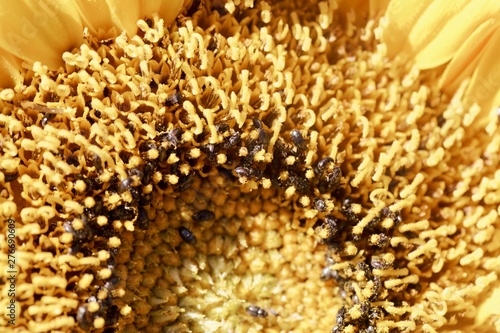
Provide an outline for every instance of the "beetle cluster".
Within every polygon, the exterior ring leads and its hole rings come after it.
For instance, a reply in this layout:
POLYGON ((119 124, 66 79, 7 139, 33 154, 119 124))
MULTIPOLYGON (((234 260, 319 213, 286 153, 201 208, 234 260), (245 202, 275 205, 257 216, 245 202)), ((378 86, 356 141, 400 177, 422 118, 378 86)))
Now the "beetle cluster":
MULTIPOLYGON (((323 190, 333 192, 340 187, 341 172, 331 158, 320 160, 312 170, 315 175, 306 177, 307 166, 306 161, 307 140, 299 130, 295 129, 289 133, 289 144, 280 136, 271 151, 272 158, 268 160, 261 159, 263 155, 268 153, 271 133, 263 120, 253 119, 248 121, 249 128, 245 133, 254 133, 243 138, 242 131, 223 122, 216 124, 215 128, 219 136, 218 142, 211 143, 206 132, 194 137, 199 143, 199 155, 193 157, 191 143, 182 141, 183 131, 177 127, 157 126, 157 136, 138 143, 138 150, 142 163, 126 170, 126 177, 120 179, 117 175, 113 175, 105 182, 100 178, 108 169, 107 163, 97 154, 88 154, 86 160, 87 170, 74 178, 83 181, 86 185, 86 195, 92 195, 96 203, 93 207, 85 208, 82 218, 84 229, 74 231, 69 223, 66 231, 74 234, 71 252, 106 249, 106 238, 120 235, 117 226, 132 222, 135 227, 142 230, 147 230, 150 222, 147 211, 153 196, 151 188, 176 195, 187 190, 193 183, 199 172, 209 172, 210 168, 226 173, 235 180, 244 178, 260 182, 265 178, 270 180, 272 185, 284 191, 292 187, 300 194, 311 197, 312 208, 322 213, 331 210, 322 192, 314 189, 321 183, 323 190), (111 195, 119 198, 115 204, 110 204, 108 199, 111 195), (166 175, 172 176, 178 180, 173 183, 166 175), (98 223, 98 218, 105 219, 108 223, 98 223), (226 156, 222 163, 218 160, 220 155, 226 156), (247 153, 242 156, 241 149, 245 149, 247 153)), ((197 244, 198 240, 192 230, 182 225, 176 229, 184 242, 192 246, 197 244)), ((201 223, 215 219, 213 211, 204 209, 193 213, 192 218, 194 223, 201 223)), ((183 96, 179 93, 175 93, 165 101, 167 106, 177 107, 183 96)), ((337 232, 334 218, 326 217, 326 223, 330 229, 330 237, 332 241, 337 232)), ((118 156, 124 164, 130 163, 133 155, 127 152, 121 152, 118 156)), ((250 308, 246 311, 259 317, 264 317, 265 310, 250 308)), ((138 129, 130 123, 127 129, 136 137, 138 129)), ((84 307, 79 312, 79 322, 85 322, 84 307)), ((79 164, 79 160, 70 154, 71 163, 79 164)), ((113 271, 114 265, 110 263, 109 268, 113 271)))
POLYGON ((104 318, 104 326, 111 327, 117 323, 120 314, 117 306, 113 304, 111 295, 107 291, 103 291, 109 295, 103 299, 99 299, 95 296, 91 296, 87 299, 87 303, 81 306, 77 309, 76 318, 79 325, 83 330, 88 331, 94 327, 94 323, 97 318, 104 318), (91 309, 92 306, 95 309, 91 309))
POLYGON ((355 318, 352 316, 345 306, 342 306, 338 312, 336 318, 336 324, 333 328, 331 332, 334 333, 338 333, 343 332, 346 326, 357 327, 356 332, 365 333, 376 333, 377 331, 376 323, 385 316, 381 307, 371 306, 367 301, 357 306, 355 312, 357 317, 355 318))
MULTIPOLYGON (((333 279, 341 288, 345 300, 346 314, 349 307, 357 307, 361 313, 370 313, 370 303, 378 299, 383 281, 371 271, 380 268, 385 261, 375 256, 351 265, 345 270, 335 270, 331 268, 335 262, 352 259, 357 254, 347 247, 346 243, 354 243, 354 247, 367 245, 382 251, 389 241, 388 231, 393 230, 401 221, 401 214, 385 209, 365 229, 377 235, 363 244, 362 235, 354 233, 353 229, 363 216, 353 198, 345 196, 342 168, 333 157, 327 156, 311 157, 308 147, 315 136, 301 128, 290 128, 290 123, 285 123, 276 138, 273 126, 274 121, 273 114, 255 113, 244 121, 237 124, 230 120, 216 117, 210 126, 204 124, 202 131, 194 130, 191 113, 201 114, 196 108, 188 112, 186 104, 196 105, 193 96, 176 89, 165 98, 163 106, 179 119, 154 119, 156 133, 147 132, 136 122, 129 122, 125 126, 128 135, 136 141, 136 150, 128 151, 123 150, 116 154, 117 163, 126 167, 124 172, 106 177, 110 170, 109 159, 94 152, 87 152, 84 158, 68 153, 68 163, 81 167, 83 161, 87 169, 73 178, 83 181, 86 188, 85 195, 93 197, 96 203, 93 207, 86 207, 81 217, 83 228, 75 228, 69 223, 65 227, 67 232, 73 234, 72 253, 96 251, 107 249, 107 238, 120 236, 120 228, 148 230, 149 226, 148 207, 152 203, 154 191, 176 197, 189 189, 198 177, 216 172, 228 175, 228 181, 254 182, 263 186, 272 186, 291 200, 297 200, 297 207, 312 210, 318 217, 315 229, 332 254, 321 274, 323 280, 333 279), (368 297, 357 295, 353 283, 359 283, 361 287, 371 289, 368 297), (355 275, 364 275, 364 281, 356 281, 355 275)), ((186 225, 176 226, 176 231, 183 242, 193 247, 199 246, 198 233, 186 225)), ((358 318, 343 317, 337 329, 342 330, 345 323, 368 329, 370 325, 366 324, 368 315, 363 314, 358 318)), ((215 220, 214 211, 203 209, 193 213, 192 218, 194 224, 215 220)), ((246 311, 252 316, 265 317, 267 311, 251 305, 246 311)), ((92 109, 87 120, 92 124, 98 121, 101 111, 92 109)), ((112 257, 107 265, 112 272, 114 268, 112 257)), ((150 123, 152 119, 144 115, 144 119, 150 123)), ((111 256, 116 249, 110 249, 111 256)))
MULTIPOLYGON (((157 18, 139 20, 137 34, 101 40, 86 36, 86 45, 64 54, 65 67, 51 72, 37 64, 25 78, 26 89, 4 89, 1 98, 4 108, 1 124, 5 171, 0 172, 4 215, 17 212, 27 226, 30 220, 49 230, 46 234, 18 235, 35 249, 65 255, 55 240, 59 237, 73 263, 81 259, 82 267, 58 265, 40 259, 31 271, 67 277, 68 288, 36 290, 33 309, 27 300, 21 321, 52 324, 54 314, 64 312, 68 326, 73 318, 86 330, 99 329, 107 316, 104 331, 112 330, 115 311, 103 289, 119 296, 118 281, 127 289, 121 305, 134 303, 130 318, 124 318, 125 331, 198 331, 190 327, 184 330, 166 327, 172 319, 193 324, 191 312, 183 305, 201 305, 194 297, 218 286, 205 281, 216 268, 205 264, 203 254, 224 255, 229 262, 240 253, 246 261, 227 274, 267 270, 280 260, 277 256, 259 257, 260 245, 266 249, 288 243, 290 231, 309 236, 311 224, 323 243, 310 251, 328 251, 325 267, 317 270, 326 286, 336 285, 342 304, 334 331, 372 332, 395 319, 434 326, 479 300, 473 295, 447 314, 413 318, 403 302, 425 314, 432 312, 434 300, 425 300, 415 279, 448 285, 446 278, 460 260, 459 269, 497 254, 486 250, 483 257, 443 258, 428 239, 453 250, 462 236, 460 221, 451 224, 453 213, 469 215, 477 206, 483 223, 496 193, 474 193, 485 177, 494 183, 495 160, 484 154, 485 144, 474 145, 472 153, 456 161, 457 147, 469 145, 470 135, 461 135, 462 117, 476 112, 437 96, 431 75, 419 76, 386 61, 378 39, 350 24, 352 17, 342 21, 353 28, 346 34, 338 20, 346 15, 332 1, 303 6, 246 1, 194 1, 168 30, 157 18), (32 315, 45 294, 64 295, 70 298, 90 299, 79 308, 32 315), (146 309, 144 300, 131 300, 130 291, 145 300, 154 286, 173 290, 175 297, 157 297, 158 311, 146 309), (442 173, 450 168, 474 166, 483 159, 488 167, 481 170, 482 177, 463 172, 442 173), (271 215, 278 206, 279 221, 264 218, 252 223, 247 214, 271 215), (95 274, 89 285, 76 283, 79 272, 95 274), (471 193, 480 198, 464 210, 463 204, 471 193), (248 243, 257 250, 248 254, 237 251, 248 243), (403 218, 422 220, 401 227, 403 218), (446 223, 459 231, 442 234, 446 223), (388 302, 399 309, 392 312, 388 302)), ((477 288, 471 278, 454 275, 461 293, 477 288)), ((253 305, 245 313, 263 325, 266 310, 253 305)), ((477 129, 486 143, 498 136, 492 128, 485 132, 474 122, 468 127, 477 129)), ((317 321, 314 305, 302 307, 301 320, 317 321)), ((480 248, 488 248, 488 227, 474 238, 480 248)), ((229 311, 217 311, 219 322, 232 324, 233 304, 229 311)), ((291 278, 300 277, 303 264, 281 271, 291 278)), ((290 320, 275 320, 282 331, 290 320)), ((466 256, 477 247, 469 247, 459 252, 466 256)), ((476 275, 485 277, 489 270, 481 268, 476 275)), ((197 317, 211 319, 212 310, 197 317)), ((301 295, 286 288, 287 295, 301 295)), ((397 331, 400 323, 387 330, 397 331)))
MULTIPOLYGON (((383 309, 373 303, 379 301, 383 290, 382 281, 379 276, 373 275, 372 271, 375 267, 360 260, 357 265, 349 264, 348 267, 342 270, 332 270, 329 265, 323 269, 321 277, 324 280, 334 279, 340 290, 340 295, 345 303, 338 312, 336 319, 336 324, 332 330, 332 333, 343 332, 348 326, 355 327, 357 332, 376 332, 376 322, 384 317, 386 313, 383 309)), ((329 255, 326 260, 331 264, 336 263, 329 255)))
MULTIPOLYGON (((381 209, 379 214, 368 223, 361 233, 354 233, 355 228, 364 216, 362 207, 355 202, 355 198, 347 196, 341 202, 338 208, 339 216, 328 215, 318 221, 315 226, 315 231, 322 239, 323 243, 328 246, 328 252, 326 258, 326 266, 322 271, 320 277, 323 281, 333 280, 339 288, 344 304, 338 312, 336 319, 336 324, 332 331, 335 333, 354 330, 366 333, 376 332, 376 323, 387 315, 386 311, 377 305, 381 301, 389 301, 397 303, 398 299, 388 292, 384 286, 384 281, 388 277, 380 275, 380 271, 394 269, 394 255, 384 252, 388 245, 395 229, 402 221, 401 213, 392 211, 388 208, 381 209), (370 247, 369 256, 354 257, 363 247, 370 247), (348 265, 342 265, 343 269, 334 269, 338 263, 348 263, 348 265), (349 247, 357 249, 354 251, 348 248, 349 247)), ((332 161, 326 160, 320 163, 319 168, 332 161)), ((409 284, 406 288, 413 288, 409 284)))

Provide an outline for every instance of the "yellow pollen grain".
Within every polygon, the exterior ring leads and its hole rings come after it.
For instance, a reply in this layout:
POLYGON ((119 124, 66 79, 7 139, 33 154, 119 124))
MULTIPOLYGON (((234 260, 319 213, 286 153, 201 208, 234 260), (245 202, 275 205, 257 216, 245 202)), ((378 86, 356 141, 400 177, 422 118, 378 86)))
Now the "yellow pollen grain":
POLYGON ((119 238, 112 236, 114 237, 110 237, 108 243, 111 248, 116 248, 120 246, 121 244, 121 242, 119 238))

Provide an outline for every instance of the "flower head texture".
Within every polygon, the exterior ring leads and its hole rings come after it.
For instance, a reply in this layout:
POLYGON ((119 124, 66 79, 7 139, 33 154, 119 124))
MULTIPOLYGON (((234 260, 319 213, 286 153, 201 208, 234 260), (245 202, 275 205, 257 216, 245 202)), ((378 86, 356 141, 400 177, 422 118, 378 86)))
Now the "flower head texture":
POLYGON ((0 315, 3 332, 500 332, 500 316, 496 304, 500 266, 500 174, 498 114, 484 103, 495 100, 496 86, 487 84, 483 95, 474 94, 483 65, 493 65, 496 5, 492 2, 415 2, 377 1, 259 1, 255 0, 159 1, 25 1, 12 7, 0 34, 4 88, 0 90, 0 259, 13 266, 0 271, 0 307, 13 309, 0 315), (15 274, 16 285, 11 287, 11 274, 15 274))

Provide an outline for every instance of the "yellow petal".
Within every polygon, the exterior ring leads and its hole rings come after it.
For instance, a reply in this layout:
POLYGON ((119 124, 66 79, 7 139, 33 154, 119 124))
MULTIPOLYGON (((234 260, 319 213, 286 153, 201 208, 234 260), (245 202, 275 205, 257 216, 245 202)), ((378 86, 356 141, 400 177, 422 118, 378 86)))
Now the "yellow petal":
POLYGON ((389 24, 384 34, 384 40, 387 44, 389 55, 393 56, 402 51, 414 59, 420 69, 426 69, 436 67, 447 62, 452 58, 456 51, 484 21, 498 16, 500 12, 500 2, 488 0, 457 0, 413 1, 393 1, 389 6, 387 13, 389 24))
POLYGON ((179 14, 183 8, 184 2, 183 0, 173 1, 167 1, 163 0, 160 5, 158 9, 158 13, 160 18, 161 18, 165 21, 165 25, 167 26, 171 24, 179 14))
POLYGON ((433 6, 428 8, 428 17, 419 21, 408 38, 417 46, 417 53, 414 59, 421 69, 431 68, 436 67, 450 60, 459 48, 482 23, 491 18, 499 15, 500 11, 500 2, 491 0, 459 1, 440 0, 433 3, 433 6))
POLYGON ((164 19, 166 25, 170 24, 177 16, 182 8, 183 0, 152 0, 146 1, 142 0, 81 0, 76 2, 77 7, 83 23, 93 35, 103 39, 112 37, 124 30, 130 37, 137 32, 136 20, 158 13, 160 17, 164 19))
POLYGON ((129 36, 135 35, 138 29, 136 23, 140 16, 139 11, 140 6, 139 1, 135 0, 107 0, 111 13, 112 20, 115 26, 117 26, 121 31, 125 31, 129 36))
POLYGON ((353 23, 359 26, 364 26, 369 19, 373 18, 377 18, 381 16, 385 11, 390 1, 391 0, 337 0, 338 9, 336 12, 344 14, 355 14, 353 23))
POLYGON ((0 6, 3 10, 0 14, 0 48, 31 64, 36 61, 40 61, 51 69, 58 69, 62 63, 62 53, 82 43, 83 39, 82 32, 82 25, 76 8, 72 1, 63 1, 59 2, 49 1, 20 0, 16 1, 0 0, 0 6))
POLYGON ((499 27, 500 23, 493 19, 491 19, 482 23, 470 36, 457 51, 451 61, 447 66, 441 77, 439 84, 443 90, 451 94, 457 89, 463 80, 471 76, 479 61, 481 53, 486 47, 487 43, 491 42, 491 37, 496 29, 499 27))
POLYGON ((487 115, 493 108, 497 109, 500 105, 500 64, 498 56, 500 53, 500 29, 496 29, 491 39, 487 44, 479 59, 478 65, 472 77, 465 94, 465 100, 468 104, 477 103, 482 107, 481 115, 487 115))
POLYGON ((183 0, 132 0, 107 0, 108 4, 110 8, 114 24, 122 31, 126 31, 129 36, 137 34, 137 20, 158 13, 164 20, 166 25, 169 25, 179 13, 183 4, 183 0))
POLYGON ((115 26, 111 18, 111 10, 106 0, 81 0, 76 2, 83 25, 88 28, 90 33, 97 36, 102 39, 112 37, 116 34, 110 32, 115 26))
POLYGON ((370 17, 377 17, 385 12, 387 8, 390 1, 391 0, 370 0, 370 17))
POLYGON ((11 55, 3 50, 0 50, 0 87, 12 87, 19 83, 22 83, 23 77, 21 73, 21 60, 11 55))
POLYGON ((490 291, 490 296, 478 306, 477 313, 475 320, 476 324, 480 325, 487 321, 490 316, 500 316, 500 308, 498 305, 498 301, 500 298, 500 287, 496 287, 491 293, 490 291))
POLYGON ((432 1, 426 0, 418 0, 396 1, 394 0, 390 2, 386 12, 386 15, 388 22, 383 34, 383 41, 387 46, 388 54, 391 58, 401 53, 404 48, 402 47, 411 48, 406 51, 407 55, 413 53, 411 46, 406 45, 408 36, 415 25, 432 1))

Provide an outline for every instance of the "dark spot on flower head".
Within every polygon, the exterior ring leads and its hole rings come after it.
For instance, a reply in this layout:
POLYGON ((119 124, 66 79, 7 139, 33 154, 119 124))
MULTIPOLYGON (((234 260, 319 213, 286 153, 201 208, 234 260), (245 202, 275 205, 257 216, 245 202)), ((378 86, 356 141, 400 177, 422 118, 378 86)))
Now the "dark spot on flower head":
POLYGON ((92 166, 96 168, 94 169, 100 174, 102 173, 104 169, 103 168, 103 163, 100 157, 97 154, 93 154, 92 152, 91 162, 92 160, 92 166))
POLYGON ((306 142, 299 130, 295 129, 291 131, 291 140, 299 150, 305 150, 306 148, 306 142))
POLYGON ((332 170, 330 171, 325 171, 321 174, 318 185, 318 190, 322 193, 330 193, 334 191, 339 187, 342 175, 341 169, 337 166, 333 166, 332 170))
MULTIPOLYGON (((165 189, 169 188, 169 183, 164 180, 159 181, 156 185, 157 185, 159 189, 163 190, 167 190, 165 189)), ((177 189, 176 188, 176 191, 179 192, 181 191, 177 191, 177 189)))
POLYGON ((169 148, 176 149, 177 149, 179 142, 179 138, 182 132, 180 128, 175 128, 171 130, 166 132, 160 133, 158 136, 158 140, 162 142, 166 142, 168 144, 169 148))
POLYGON ((212 3, 212 7, 211 9, 219 14, 220 17, 224 16, 229 13, 228 12, 224 5, 226 3, 223 1, 213 1, 212 3))
POLYGON ((129 177, 127 177, 119 183, 118 188, 118 193, 123 193, 131 190, 131 186, 133 183, 133 179, 129 177))
POLYGON ((79 325, 83 330, 88 331, 93 325, 94 317, 94 313, 93 313, 88 310, 88 306, 89 305, 85 304, 80 306, 77 310, 76 319, 79 325))
POLYGON ((95 203, 92 209, 94 215, 98 215, 102 213, 104 209, 104 205, 103 200, 101 196, 98 196, 94 198, 95 203))
POLYGON ((201 4, 201 0, 193 0, 191 5, 189 9, 187 10, 186 15, 188 17, 194 16, 192 15, 197 12, 201 4))
POLYGON ((181 226, 180 228, 179 226, 178 232, 183 241, 187 243, 187 244, 194 245, 197 243, 197 240, 194 234, 187 228, 183 226, 181 226))
POLYGON ((90 229, 89 224, 88 217, 84 214, 82 214, 79 219, 81 222, 81 226, 78 228, 74 228, 73 224, 77 221, 66 221, 64 224, 64 230, 69 233, 73 235, 73 240, 71 245, 70 254, 75 254, 80 251, 81 247, 93 240, 94 235, 91 228, 90 229))
POLYGON ((146 209, 142 207, 139 207, 138 209, 138 213, 136 223, 140 230, 147 230, 149 226, 150 222, 146 209))
POLYGON ((133 155, 129 152, 123 151, 122 150, 119 154, 120 159, 126 164, 130 162, 129 161, 132 156, 133 155))
POLYGON ((254 305, 251 305, 246 307, 246 312, 250 315, 254 317, 263 318, 267 317, 268 315, 267 311, 259 307, 254 305))
POLYGON ((56 114, 57 113, 45 113, 40 122, 41 127, 45 127, 51 120, 55 118, 56 114))
POLYGON ((377 255, 374 255, 371 257, 370 264, 374 269, 386 269, 392 267, 392 264, 384 260, 381 256, 377 255))
POLYGON ((253 124, 256 129, 262 129, 263 127, 262 121, 260 119, 254 118, 252 120, 253 124))
POLYGON ((76 167, 78 167, 80 164, 77 156, 73 155, 69 155, 66 159, 66 161, 67 163, 76 167))
POLYGON ((201 210, 193 214, 193 220, 197 222, 201 222, 213 220, 215 217, 214 213, 212 211, 206 210, 201 210))
POLYGON ((142 143, 141 143, 139 147, 139 151, 142 152, 146 152, 152 149, 157 149, 157 146, 155 142, 153 141, 146 141, 142 143))
POLYGON ((110 278, 107 279, 104 285, 104 289, 105 288, 109 290, 112 290, 117 287, 120 282, 120 278, 113 274, 110 278))
POLYGON ((105 319, 105 324, 106 326, 110 326, 112 327, 107 327, 106 330, 108 332, 114 332, 114 329, 112 326, 113 326, 117 323, 120 316, 120 310, 117 305, 111 304, 106 308, 105 315, 103 316, 105 319), (113 330, 113 331, 109 331, 112 330, 113 330))
POLYGON ((174 106, 172 105, 178 104, 182 101, 184 97, 181 92, 176 92, 168 96, 165 102, 165 105, 168 106, 174 106))
POLYGON ((258 150, 267 148, 266 147, 269 142, 269 137, 263 126, 263 124, 261 120, 254 118, 253 123, 258 132, 257 146, 259 146, 258 150))
POLYGON ((207 155, 208 159, 208 164, 212 165, 215 163, 217 156, 218 148, 219 147, 213 144, 208 144, 207 145, 203 145, 200 149, 207 155))
POLYGON ((337 313, 336 318, 336 326, 341 330, 343 330, 345 322, 346 313, 347 313, 345 306, 342 306, 337 313))
POLYGON ((167 160, 169 151, 166 148, 162 146, 161 145, 158 149, 159 153, 158 154, 158 162, 161 163, 165 162, 167 160))
POLYGON ((145 21, 149 28, 152 28, 154 25, 153 20, 150 18, 146 18, 145 21))
POLYGON ((443 114, 442 114, 437 117, 437 125, 440 127, 444 127, 442 126, 446 123, 446 119, 443 114))
POLYGON ((339 276, 337 271, 333 270, 329 267, 324 267, 326 268, 323 268, 320 275, 320 279, 323 281, 326 281, 332 279, 337 279, 339 276))
POLYGON ((228 124, 226 123, 220 123, 214 126, 216 127, 217 132, 222 134, 228 132, 230 128, 228 124))
POLYGON ((208 51, 212 51, 212 52, 216 51, 217 47, 217 42, 215 38, 215 37, 212 36, 209 41, 207 48, 208 51))
POLYGON ((389 244, 390 238, 384 233, 380 233, 378 234, 374 234, 370 237, 369 241, 369 245, 377 247, 382 249, 383 248, 387 247, 389 244))
POLYGON ((13 181, 20 175, 16 172, 14 173, 4 173, 4 180, 6 183, 9 182, 13 181))
POLYGON ((234 169, 235 174, 240 177, 247 177, 245 178, 251 177, 253 173, 251 169, 246 167, 240 166, 234 169))
POLYGON ((369 266, 364 262, 359 262, 357 265, 360 270, 365 274, 365 278, 369 280, 373 280, 373 275, 369 266))
POLYGON ((351 197, 347 197, 342 201, 341 212, 347 219, 349 223, 353 224, 358 222, 358 218, 355 212, 353 211, 352 206, 352 201, 353 201, 351 197))
POLYGON ((193 184, 195 176, 195 174, 196 173, 192 172, 187 175, 183 175, 180 177, 175 189, 176 192, 182 192, 186 190, 193 184))
POLYGON ((146 206, 151 204, 153 197, 153 192, 149 192, 147 193, 141 193, 140 197, 139 198, 139 203, 138 201, 139 206, 146 206))
POLYGON ((368 301, 373 302, 377 301, 379 298, 382 291, 382 282, 379 276, 374 276, 373 279, 374 285, 371 291, 372 293, 368 300, 368 301))
POLYGON ((241 134, 238 132, 234 132, 228 137, 227 137, 224 139, 223 148, 227 149, 235 146, 240 142, 241 138, 241 134))
POLYGON ((329 157, 326 157, 324 158, 318 162, 316 169, 316 173, 320 174, 321 172, 325 170, 327 166, 331 163, 335 163, 334 162, 333 158, 329 157))
POLYGON ((322 198, 315 198, 314 201, 314 205, 317 210, 321 212, 324 212, 327 208, 327 206, 325 202, 322 198))
POLYGON ((128 171, 128 176, 131 177, 137 177, 138 179, 142 179, 143 175, 143 171, 138 168, 133 168, 128 171))
POLYGON ((149 184, 151 180, 151 176, 152 176, 155 170, 155 166, 154 163, 150 162, 147 162, 144 166, 143 170, 142 171, 141 183, 145 186, 149 184))
POLYGON ((379 220, 381 221, 387 218, 390 218, 394 223, 393 227, 390 229, 392 229, 400 225, 402 221, 402 216, 400 211, 394 212, 393 212, 387 207, 385 207, 381 209, 379 220))
POLYGON ((338 242, 338 235, 345 227, 346 223, 337 219, 332 216, 326 216, 322 224, 321 221, 317 227, 317 232, 322 238, 323 242, 329 245, 332 245, 338 242))
POLYGON ((151 141, 145 141, 147 142, 143 142, 139 147, 139 151, 140 151, 142 156, 144 159, 149 161, 150 160, 156 159, 158 157, 150 157, 149 153, 152 151, 158 151, 158 147, 156 143, 157 142, 151 141))
POLYGON ((382 319, 384 316, 384 314, 381 308, 377 306, 371 307, 368 314, 368 319, 373 326, 376 322, 378 320, 382 319))
POLYGON ((111 221, 120 220, 132 220, 136 217, 136 213, 133 207, 126 204, 123 204, 114 209, 110 211, 109 216, 109 217, 111 221))
POLYGON ((287 189, 289 187, 293 185, 300 194, 310 195, 311 193, 311 187, 309 181, 302 175, 296 173, 292 171, 289 171, 288 181, 284 184, 287 189))

